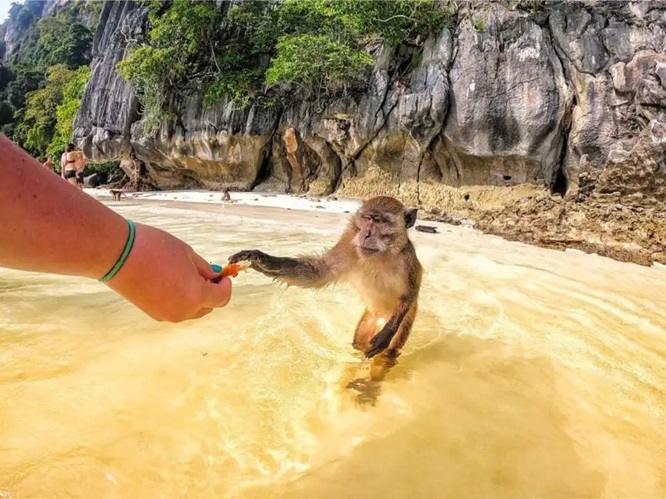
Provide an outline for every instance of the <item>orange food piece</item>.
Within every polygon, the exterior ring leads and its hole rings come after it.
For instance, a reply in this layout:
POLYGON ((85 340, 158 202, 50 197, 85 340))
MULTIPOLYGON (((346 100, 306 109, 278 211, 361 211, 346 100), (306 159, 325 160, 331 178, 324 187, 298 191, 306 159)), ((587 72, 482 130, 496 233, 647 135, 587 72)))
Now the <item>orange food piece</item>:
POLYGON ((221 275, 224 277, 236 277, 240 271, 247 270, 251 263, 246 261, 242 261, 240 262, 234 263, 226 265, 222 270, 221 275))

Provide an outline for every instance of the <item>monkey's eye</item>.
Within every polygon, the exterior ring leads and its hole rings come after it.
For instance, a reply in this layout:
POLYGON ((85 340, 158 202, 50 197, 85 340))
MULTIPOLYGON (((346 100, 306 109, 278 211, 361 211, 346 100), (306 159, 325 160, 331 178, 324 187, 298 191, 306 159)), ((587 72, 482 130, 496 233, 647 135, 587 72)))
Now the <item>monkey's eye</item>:
POLYGON ((363 215, 361 218, 364 220, 368 221, 372 221, 372 217, 369 215, 363 215))

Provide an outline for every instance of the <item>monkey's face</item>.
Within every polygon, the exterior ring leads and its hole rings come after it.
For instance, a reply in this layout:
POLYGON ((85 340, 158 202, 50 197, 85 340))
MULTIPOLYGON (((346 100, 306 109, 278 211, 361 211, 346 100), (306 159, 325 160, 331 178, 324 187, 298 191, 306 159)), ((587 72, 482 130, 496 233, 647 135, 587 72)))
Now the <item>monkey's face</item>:
POLYGON ((356 233, 352 241, 361 257, 366 257, 388 253, 397 253, 401 251, 407 242, 407 229, 415 224, 417 209, 407 209, 398 201, 392 198, 381 197, 366 201, 357 214, 353 217, 353 223, 356 233))

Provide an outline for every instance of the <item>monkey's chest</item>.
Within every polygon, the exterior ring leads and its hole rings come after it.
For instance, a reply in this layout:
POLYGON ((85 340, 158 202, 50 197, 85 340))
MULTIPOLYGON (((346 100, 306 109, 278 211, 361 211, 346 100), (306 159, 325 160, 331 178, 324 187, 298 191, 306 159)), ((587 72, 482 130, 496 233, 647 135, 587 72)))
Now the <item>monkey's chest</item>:
POLYGON ((386 272, 384 273, 361 273, 353 277, 353 282, 360 296, 368 308, 379 315, 384 316, 391 316, 400 297, 407 292, 406 279, 402 276, 393 272, 386 272))

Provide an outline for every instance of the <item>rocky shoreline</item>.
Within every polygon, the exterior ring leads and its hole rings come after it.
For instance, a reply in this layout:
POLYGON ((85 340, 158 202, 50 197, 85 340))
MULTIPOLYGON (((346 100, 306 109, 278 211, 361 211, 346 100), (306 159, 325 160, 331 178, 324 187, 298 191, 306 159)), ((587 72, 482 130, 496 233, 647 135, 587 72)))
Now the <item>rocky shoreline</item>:
MULTIPOLYGON (((453 189, 447 193, 450 202, 440 204, 442 208, 420 205, 419 222, 433 221, 453 225, 467 226, 486 234, 498 236, 508 240, 556 250, 574 249, 624 262, 647 266, 658 263, 666 266, 666 205, 662 202, 639 195, 624 196, 618 192, 607 194, 595 194, 584 200, 569 199, 527 186, 510 191, 500 188, 485 187, 466 190, 453 189), (465 203, 451 201, 460 197, 465 203), (533 191, 526 195, 527 188, 533 191)), ((349 213, 355 210, 355 196, 348 198, 336 195, 321 198, 308 196, 245 192, 236 192, 231 194, 235 204, 270 206, 288 209, 349 213)), ((221 195, 214 191, 192 191, 169 192, 151 191, 142 192, 139 198, 147 200, 221 203, 221 195)), ((96 196, 106 196, 105 187, 94 190, 96 196)))
POLYGON ((484 232, 513 240, 548 248, 561 250, 572 248, 625 262, 648 266, 656 263, 666 264, 666 211, 663 204, 648 200, 627 201, 616 195, 602 195, 583 203, 564 199, 543 192, 498 210, 488 210, 481 212, 475 218, 475 227, 484 232))

